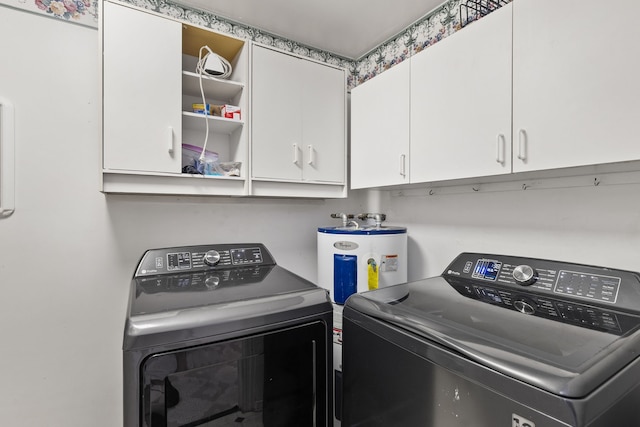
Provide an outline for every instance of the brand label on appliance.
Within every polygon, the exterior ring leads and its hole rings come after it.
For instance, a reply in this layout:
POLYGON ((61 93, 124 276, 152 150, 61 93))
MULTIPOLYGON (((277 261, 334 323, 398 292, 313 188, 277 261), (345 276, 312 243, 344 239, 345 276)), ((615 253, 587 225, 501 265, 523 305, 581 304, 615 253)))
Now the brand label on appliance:
POLYGON ((333 244, 333 245, 336 249, 348 251, 357 249, 359 246, 357 243, 348 241, 338 241, 333 244))
POLYGON ((523 417, 516 414, 512 414, 512 427, 535 427, 535 423, 523 417))

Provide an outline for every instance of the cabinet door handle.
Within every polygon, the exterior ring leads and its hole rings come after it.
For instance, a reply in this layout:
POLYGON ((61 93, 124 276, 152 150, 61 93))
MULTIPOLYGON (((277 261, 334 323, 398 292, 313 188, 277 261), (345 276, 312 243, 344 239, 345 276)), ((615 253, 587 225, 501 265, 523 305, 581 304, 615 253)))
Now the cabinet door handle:
POLYGON ((505 136, 502 134, 498 134, 497 138, 496 149, 496 162, 502 165, 504 165, 505 161, 505 151, 506 143, 505 136))
POLYGON ((15 164, 14 160, 15 140, 14 106, 8 100, 0 98, 0 217, 8 217, 15 211, 15 164))
POLYGON ((170 126, 167 129, 167 135, 168 149, 168 153, 173 156, 174 152, 174 143, 173 132, 173 128, 174 127, 170 126))
POLYGON ((293 162, 294 164, 298 164, 300 160, 299 157, 299 152, 298 145, 294 143, 292 146, 293 146, 293 162))
POLYGON ((308 150, 308 154, 309 158, 308 163, 309 165, 313 165, 315 162, 315 157, 314 150, 312 145, 309 145, 307 146, 308 150))
POLYGON ((403 154, 400 157, 400 174, 402 177, 406 177, 406 156, 407 155, 403 154))
POLYGON ((518 139, 519 145, 518 154, 517 158, 523 161, 523 162, 526 161, 527 157, 527 135, 524 129, 520 129, 518 133, 518 139))

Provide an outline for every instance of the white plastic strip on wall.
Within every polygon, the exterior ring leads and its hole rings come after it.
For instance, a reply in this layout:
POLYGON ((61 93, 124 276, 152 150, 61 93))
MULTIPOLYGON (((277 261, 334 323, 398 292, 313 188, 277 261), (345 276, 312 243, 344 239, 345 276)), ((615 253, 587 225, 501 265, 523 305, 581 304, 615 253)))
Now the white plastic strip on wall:
POLYGON ((15 156, 14 105, 4 98, 0 98, 0 218, 8 217, 14 212, 15 208, 15 156))

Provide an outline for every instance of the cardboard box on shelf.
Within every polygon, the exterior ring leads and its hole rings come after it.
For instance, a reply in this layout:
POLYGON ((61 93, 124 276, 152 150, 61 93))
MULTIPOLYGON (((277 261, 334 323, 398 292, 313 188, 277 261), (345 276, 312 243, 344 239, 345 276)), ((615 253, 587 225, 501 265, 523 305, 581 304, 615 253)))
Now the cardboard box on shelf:
POLYGON ((221 115, 222 117, 234 120, 241 120, 241 108, 237 106, 227 105, 223 105, 221 108, 221 115))

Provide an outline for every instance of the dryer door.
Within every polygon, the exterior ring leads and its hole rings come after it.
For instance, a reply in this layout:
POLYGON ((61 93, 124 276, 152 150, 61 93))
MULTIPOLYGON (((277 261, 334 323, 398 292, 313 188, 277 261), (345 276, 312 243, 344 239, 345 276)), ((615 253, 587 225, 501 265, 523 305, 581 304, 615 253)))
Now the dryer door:
POLYGON ((198 425, 215 426, 225 426, 236 421, 246 422, 256 426, 303 426, 325 425, 327 402, 326 370, 327 366, 326 325, 321 321, 247 337, 152 355, 141 366, 142 391, 141 425, 145 427, 172 427, 198 425))

